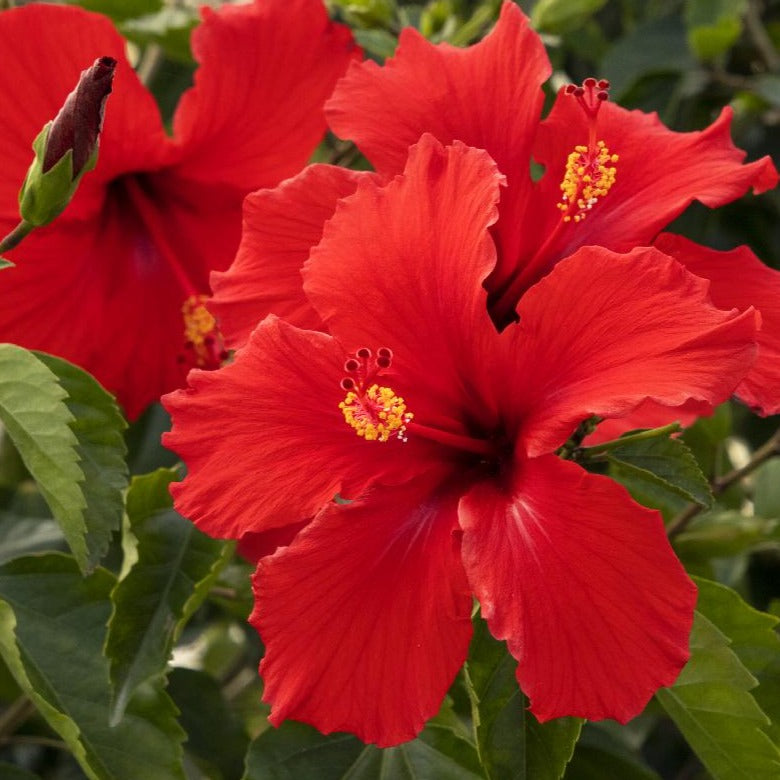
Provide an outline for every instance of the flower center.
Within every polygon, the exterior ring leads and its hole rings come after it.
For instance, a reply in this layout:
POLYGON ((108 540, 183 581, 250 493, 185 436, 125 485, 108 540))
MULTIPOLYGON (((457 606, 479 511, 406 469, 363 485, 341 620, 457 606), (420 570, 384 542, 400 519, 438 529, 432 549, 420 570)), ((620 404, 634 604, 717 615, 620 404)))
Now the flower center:
POLYGON ((224 347, 224 343, 215 319, 205 306, 208 295, 192 295, 185 300, 181 310, 184 323, 184 346, 186 351, 181 357, 182 362, 189 362, 186 357, 190 356, 196 367, 208 369, 217 369, 228 355, 224 347))
POLYGON ((596 140, 596 126, 598 113, 602 103, 608 99, 609 82, 605 80, 597 81, 593 78, 587 78, 581 86, 570 85, 566 87, 566 94, 575 98, 586 115, 588 123, 589 135, 588 145, 578 145, 568 157, 565 168, 564 177, 560 185, 562 195, 557 207, 561 210, 563 222, 581 222, 600 199, 607 195, 616 180, 616 169, 614 164, 618 162, 619 156, 611 153, 603 140, 596 140))
POLYGON ((396 394, 392 388, 381 385, 374 381, 385 370, 389 368, 392 362, 392 351, 385 347, 378 349, 375 356, 369 348, 364 347, 357 350, 354 357, 348 358, 343 367, 347 375, 341 381, 341 388, 347 392, 345 398, 339 405, 345 421, 360 436, 369 441, 387 442, 393 435, 404 443, 407 439, 406 427, 413 417, 412 413, 408 412, 404 399, 396 394))

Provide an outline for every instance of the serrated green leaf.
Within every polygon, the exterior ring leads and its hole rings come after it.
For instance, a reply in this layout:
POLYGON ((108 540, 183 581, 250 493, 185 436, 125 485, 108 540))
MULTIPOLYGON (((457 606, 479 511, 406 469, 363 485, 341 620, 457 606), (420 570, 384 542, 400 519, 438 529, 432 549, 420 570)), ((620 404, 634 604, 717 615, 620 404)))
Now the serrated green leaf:
POLYGON ((243 761, 249 741, 241 722, 229 708, 223 696, 219 683, 211 676, 201 671, 175 667, 169 674, 167 691, 181 713, 180 722, 187 734, 186 748, 187 752, 217 769, 225 779, 240 777, 243 769, 243 761))
POLYGON ((728 51, 738 39, 742 31, 742 18, 746 9, 746 0, 686 0, 685 19, 688 29, 688 41, 693 51, 700 60, 709 61, 728 51))
POLYGON ((653 438, 629 443, 611 450, 608 454, 611 472, 640 485, 661 490, 707 507, 711 506, 713 499, 709 484, 691 452, 683 442, 678 439, 668 438, 653 438))
POLYGON ((472 703, 477 745, 481 762, 489 778, 496 780, 509 777, 519 780, 560 780, 576 746, 583 721, 577 718, 560 718, 540 724, 527 709, 527 701, 519 689, 515 677, 516 661, 507 651, 504 644, 494 639, 482 618, 475 618, 475 632, 466 666, 466 675, 469 693, 472 703))
POLYGON ((232 554, 232 545, 208 537, 173 510, 168 485, 179 478, 175 470, 160 469, 151 474, 134 478, 127 496, 129 531, 137 541, 137 560, 111 593, 114 607, 106 643, 106 654, 111 662, 111 678, 115 693, 112 722, 121 717, 127 703, 139 685, 163 674, 174 642, 184 624, 204 599, 216 576, 232 554))
POLYGON ((772 777, 780 773, 780 752, 761 728, 770 722, 749 692, 757 682, 729 646, 729 639, 710 621, 697 611, 691 636, 691 658, 673 687, 658 690, 656 699, 674 721, 698 757, 716 780, 754 780, 759 777, 772 777))
POLYGON ((70 547, 83 571, 88 568, 89 553, 85 539, 87 529, 84 514, 86 504, 81 485, 84 475, 79 465, 78 440, 71 427, 75 419, 66 405, 67 392, 60 384, 55 374, 33 353, 14 345, 0 343, 0 419, 47 502, 54 516, 59 522, 70 547))
POLYGON ((68 395, 65 402, 74 419, 70 426, 78 439, 77 451, 84 478, 81 488, 86 504, 83 514, 86 528, 85 539, 87 550, 86 570, 91 570, 107 552, 112 533, 120 529, 124 503, 124 495, 129 479, 126 461, 127 449, 122 435, 127 425, 114 398, 87 372, 60 358, 36 352, 36 357, 53 372, 68 395))
POLYGON ((710 620, 731 642, 730 648, 750 672, 758 678, 759 685, 751 693, 771 722, 766 731, 776 744, 780 744, 780 664, 780 639, 776 630, 780 620, 775 616, 757 610, 745 603, 735 591, 718 583, 694 577, 699 591, 697 610, 710 620))
POLYGON ((479 780, 480 776, 468 770, 451 757, 439 751, 420 738, 392 748, 381 749, 365 745, 353 736, 345 734, 322 735, 314 729, 304 724, 288 721, 277 729, 270 729, 259 736, 250 746, 247 756, 244 780, 340 780, 347 777, 351 780, 374 780, 379 777, 400 780, 479 780))
POLYGON ((110 692, 108 663, 101 652, 105 634, 105 624, 111 609, 109 594, 115 582, 113 575, 99 567, 89 577, 82 577, 75 561, 69 556, 50 554, 16 559, 0 567, 0 651, 17 681, 50 725, 66 742, 88 777, 100 780, 183 780, 181 740, 184 736, 175 719, 175 708, 160 686, 149 686, 129 703, 124 719, 113 727, 109 726, 110 692))

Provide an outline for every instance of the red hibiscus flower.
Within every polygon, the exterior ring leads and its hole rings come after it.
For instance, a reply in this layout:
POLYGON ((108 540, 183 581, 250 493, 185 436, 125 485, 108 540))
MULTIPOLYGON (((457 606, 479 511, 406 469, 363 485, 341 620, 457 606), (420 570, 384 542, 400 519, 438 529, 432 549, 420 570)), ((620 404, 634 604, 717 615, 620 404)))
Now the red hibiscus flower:
POLYGON ((99 56, 110 56, 119 61, 103 128, 98 168, 86 177, 73 201, 56 223, 31 235, 10 257, 17 266, 4 273, 0 339, 56 354, 85 367, 119 397, 131 418, 166 391, 182 384, 189 366, 218 364, 220 347, 213 319, 203 306, 210 271, 228 266, 240 241, 242 199, 251 189, 272 186, 301 169, 325 131, 322 103, 357 51, 346 27, 330 23, 320 0, 257 0, 253 4, 202 10, 204 20, 192 35, 193 54, 200 64, 193 88, 183 95, 173 119, 173 137, 168 137, 152 96, 141 84, 125 58, 125 44, 108 19, 69 7, 31 6, 0 13, 0 90, 5 108, 0 123, 0 230, 10 231, 17 221, 17 193, 33 154, 29 146, 44 124, 54 116, 83 69, 99 56))
MULTIPOLYGON (((403 29, 396 55, 381 66, 369 61, 352 64, 325 108, 331 128, 342 137, 354 140, 384 179, 401 172, 409 146, 427 131, 446 144, 456 140, 488 151, 508 181, 492 231, 497 247, 497 263, 486 280, 492 319, 502 328, 512 319, 522 294, 560 261, 585 245, 598 245, 620 253, 652 243, 662 229, 695 199, 714 208, 743 195, 751 186, 756 193, 775 186, 778 176, 769 158, 743 165, 744 155, 730 141, 731 110, 727 107, 713 124, 702 132, 676 133, 663 126, 656 115, 622 109, 607 100, 608 84, 590 79, 581 87, 561 90, 548 117, 542 122, 543 84, 552 72, 543 45, 521 11, 513 3, 505 3, 496 27, 483 41, 467 49, 429 43, 415 29, 403 29), (545 168, 538 182, 531 175, 532 159, 545 168)), ((317 314, 302 294, 299 271, 339 198, 355 190, 358 175, 316 165, 274 191, 255 193, 246 203, 246 229, 236 261, 227 273, 213 275, 214 305, 231 346, 241 346, 258 320, 271 311, 304 327, 316 326, 317 314)), ((764 298, 751 298, 756 289, 746 278, 754 275, 740 262, 710 262, 704 250, 690 268, 723 290, 718 303, 726 308, 780 299, 780 273, 763 272, 764 298)), ((780 357, 780 321, 766 317, 755 371, 736 392, 763 414, 780 412, 778 384, 764 381, 780 357)), ((670 415, 647 403, 639 421, 651 424, 670 415)), ((732 259, 749 258, 747 249, 732 259)), ((690 406, 700 412, 706 405, 690 406)))
POLYGON ((672 684, 687 658, 695 590, 670 548, 658 513, 636 505, 621 486, 553 454, 579 424, 591 416, 623 415, 648 397, 670 405, 693 399, 715 405, 729 395, 753 362, 757 315, 716 310, 707 297, 707 284, 653 247, 621 255, 599 247, 582 248, 526 292, 520 303, 520 320, 498 332, 488 315, 483 282, 495 265, 494 226, 502 177, 486 152, 424 136, 411 151, 405 173, 384 186, 368 179, 338 206, 304 272, 305 291, 327 332, 299 329, 272 315, 260 323, 233 363, 215 372, 192 371, 189 387, 163 399, 175 422, 165 441, 185 459, 189 476, 172 488, 177 509, 211 535, 233 538, 314 517, 290 543, 260 561, 255 578, 256 606, 251 618, 267 648, 261 669, 273 724, 294 717, 327 732, 345 730, 384 747, 411 739, 434 714, 467 655, 473 593, 490 628, 518 660, 517 678, 540 720, 566 715, 627 720, 639 712, 657 687, 672 684))

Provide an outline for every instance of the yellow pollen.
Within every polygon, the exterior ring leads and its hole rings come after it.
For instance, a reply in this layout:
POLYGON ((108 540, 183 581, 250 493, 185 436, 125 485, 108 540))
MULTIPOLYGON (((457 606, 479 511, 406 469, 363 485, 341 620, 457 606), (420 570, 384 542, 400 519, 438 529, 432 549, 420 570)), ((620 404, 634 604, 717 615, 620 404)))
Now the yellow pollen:
POLYGON ((197 367, 215 367, 219 364, 219 360, 216 356, 215 348, 222 346, 215 318, 206 308, 205 303, 209 297, 205 295, 192 295, 184 303, 181 310, 184 323, 184 342, 193 350, 197 367))
POLYGON ((350 389, 345 398, 339 405, 345 420, 355 431, 360 436, 369 441, 386 442, 394 434, 402 441, 406 441, 405 431, 407 423, 413 418, 413 414, 406 411, 407 408, 403 398, 397 396, 391 388, 373 384, 362 395, 350 389))
POLYGON ((559 186, 562 192, 561 201, 556 205, 563 213, 562 217, 564 222, 581 222, 600 199, 607 195, 616 180, 616 169, 613 165, 618 162, 619 156, 611 153, 604 142, 599 140, 593 150, 583 145, 578 145, 568 157, 563 180, 559 186))

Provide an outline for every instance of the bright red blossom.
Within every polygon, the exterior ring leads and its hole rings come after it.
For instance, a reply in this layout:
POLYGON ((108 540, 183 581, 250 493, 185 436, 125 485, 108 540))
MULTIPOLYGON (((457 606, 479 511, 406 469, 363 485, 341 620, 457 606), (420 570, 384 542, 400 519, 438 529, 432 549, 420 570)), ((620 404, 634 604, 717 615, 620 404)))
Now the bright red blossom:
MULTIPOLYGON (((584 85, 561 90, 548 117, 542 121, 543 85, 552 71, 541 41, 515 3, 505 3, 495 28, 483 41, 466 49, 428 43, 415 29, 403 29, 396 55, 381 66, 371 61, 352 64, 325 107, 331 128, 342 137, 354 140, 381 176, 387 179, 403 170, 408 148, 426 131, 445 144, 457 140, 489 152, 506 178, 497 222, 491 229, 497 248, 497 261, 486 281, 492 317, 500 328, 510 321, 523 294, 558 263, 584 246, 597 245, 620 253, 652 243, 662 229, 696 199, 713 208, 742 196, 750 188, 759 193, 777 185, 777 174, 769 158, 743 165, 744 155, 730 140, 731 109, 726 108, 711 126, 700 132, 679 133, 668 130, 654 114, 625 110, 608 100, 608 83, 589 79, 584 85), (537 182, 531 175, 531 160, 543 165, 544 173, 537 182)), ((362 175, 318 165, 277 189, 253 194, 247 202, 244 236, 235 263, 226 273, 213 274, 214 308, 224 326, 226 341, 235 348, 244 343, 257 321, 271 311, 304 327, 316 327, 317 315, 303 294, 298 273, 340 198, 353 191, 362 175), (300 237, 296 242, 285 240, 296 231, 300 237)), ((778 384, 765 384, 762 379, 780 346, 780 326, 767 317, 755 371, 736 392, 763 414, 778 410, 778 384)), ((728 309, 752 300, 740 264, 733 264, 720 305, 728 309)), ((680 415, 655 409, 649 402, 634 427, 680 415)), ((771 270, 763 276, 768 298, 780 299, 780 274, 771 270)), ((710 280, 723 273, 705 259, 696 263, 696 274, 710 280)))
POLYGON ((476 594, 491 630, 518 659, 517 677, 539 719, 568 715, 626 720, 637 714, 658 687, 672 684, 685 661, 696 592, 668 544, 659 514, 636 505, 621 486, 553 455, 581 421, 593 416, 623 416, 649 398, 675 406, 691 399, 713 405, 728 397, 755 357, 756 314, 718 311, 708 299, 706 283, 654 248, 619 255, 597 246, 581 249, 526 292, 520 304, 520 320, 499 333, 487 313, 484 281, 497 262, 492 235, 502 178, 487 153, 456 143, 447 149, 427 135, 411 150, 405 173, 384 186, 365 176, 355 194, 341 201, 304 270, 306 294, 327 332, 299 329, 271 315, 259 325, 233 363, 215 372, 191 372, 190 388, 165 397, 175 425, 166 440, 187 462, 188 477, 172 488, 177 509, 212 536, 233 537, 313 518, 290 543, 260 561, 255 578, 256 606, 251 618, 267 649, 261 668, 273 724, 294 717, 327 732, 346 730, 385 747, 412 738, 436 712, 468 650, 472 594, 476 594))
POLYGON ((131 418, 163 393, 181 384, 190 366, 218 366, 223 348, 216 324, 203 306, 210 271, 227 267, 240 240, 242 199, 250 190, 274 185, 303 166, 326 129, 321 106, 350 59, 359 54, 346 27, 330 23, 320 0, 257 0, 249 4, 202 10, 203 21, 192 35, 192 51, 199 64, 194 87, 184 94, 173 117, 173 137, 167 137, 152 95, 142 86, 125 58, 125 43, 107 18, 69 7, 29 6, 0 14, 0 89, 6 108, 0 121, 0 146, 3 162, 0 184, 0 231, 9 232, 17 222, 17 193, 31 159, 30 142, 57 111, 83 68, 98 56, 111 56, 119 62, 103 129, 98 166, 82 183, 72 203, 54 224, 31 235, 10 256, 17 265, 4 275, 0 338, 64 357, 91 371, 109 389, 117 393, 131 418))

